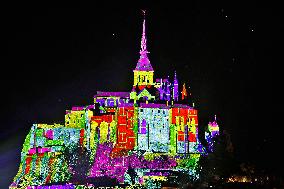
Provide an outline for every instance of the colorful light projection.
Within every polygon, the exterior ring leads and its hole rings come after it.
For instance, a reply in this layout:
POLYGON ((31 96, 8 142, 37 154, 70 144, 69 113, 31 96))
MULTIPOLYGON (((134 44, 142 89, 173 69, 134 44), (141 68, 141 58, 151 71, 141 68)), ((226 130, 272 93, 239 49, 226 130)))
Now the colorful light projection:
MULTIPOLYGON (((117 188, 121 185, 126 186, 155 188, 160 186, 161 182, 170 182, 169 177, 175 177, 177 173, 182 172, 193 178, 198 178, 197 167, 200 155, 205 154, 204 148, 198 138, 198 121, 197 110, 187 104, 187 92, 184 83, 182 92, 178 90, 178 82, 176 72, 174 76, 174 82, 170 82, 169 79, 157 79, 155 84, 153 79, 154 71, 147 56, 145 21, 144 17, 141 45, 140 58, 134 71, 134 84, 131 92, 108 92, 98 91, 94 98, 94 104, 80 107, 74 107, 66 112, 64 125, 56 124, 34 124, 26 137, 21 154, 21 161, 19 170, 12 183, 10 188, 41 188, 45 189, 62 188, 96 188, 101 184, 110 185, 117 188)), ((219 135, 219 127, 215 117, 214 121, 209 123, 205 136, 211 150, 213 149, 213 138, 219 135)))
POLYGON ((214 121, 210 122, 209 123, 205 132, 205 138, 207 142, 208 146, 208 152, 213 152, 214 143, 214 139, 218 136, 219 136, 219 127, 216 119, 216 115, 215 114, 214 121))

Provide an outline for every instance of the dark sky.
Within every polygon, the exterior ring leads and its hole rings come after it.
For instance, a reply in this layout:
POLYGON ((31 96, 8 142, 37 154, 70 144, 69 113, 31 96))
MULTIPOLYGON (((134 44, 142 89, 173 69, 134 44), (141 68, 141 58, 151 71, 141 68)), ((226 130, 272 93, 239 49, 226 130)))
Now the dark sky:
POLYGON ((24 139, 33 123, 63 123, 65 110, 74 105, 92 104, 92 98, 97 90, 122 91, 130 91, 133 80, 133 70, 139 57, 139 53, 142 24, 141 8, 147 8, 147 34, 149 55, 156 77, 172 76, 176 69, 179 81, 190 85, 195 104, 199 111, 199 126, 203 128, 216 113, 221 130, 226 130, 230 133, 235 151, 235 157, 241 161, 254 163, 260 167, 280 173, 280 156, 274 155, 280 148, 281 127, 275 122, 273 102, 275 101, 273 91, 273 64, 272 49, 280 32, 276 12, 271 6, 262 6, 255 3, 248 4, 219 2, 209 3, 196 1, 186 5, 161 3, 153 4, 130 4, 126 6, 108 3, 108 5, 88 4, 75 5, 71 8, 51 8, 47 5, 37 5, 37 9, 32 4, 8 5, 4 10, 1 27, 4 51, 4 59, 1 64, 2 103, 1 107, 0 182, 1 188, 7 187, 18 170, 20 153, 24 139))

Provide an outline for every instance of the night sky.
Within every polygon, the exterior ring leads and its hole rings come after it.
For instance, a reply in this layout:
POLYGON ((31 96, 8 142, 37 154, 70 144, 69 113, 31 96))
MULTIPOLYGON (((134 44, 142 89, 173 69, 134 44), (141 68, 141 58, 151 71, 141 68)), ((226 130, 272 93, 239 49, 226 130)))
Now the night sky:
POLYGON ((251 162, 261 169, 265 169, 276 173, 280 172, 280 156, 276 154, 282 147, 280 137, 283 130, 274 113, 275 96, 274 92, 274 59, 272 55, 272 49, 280 32, 277 20, 277 12, 269 6, 259 6, 255 3, 248 4, 217 2, 208 3, 202 2, 191 2, 186 5, 161 3, 153 4, 131 4, 124 6, 117 4, 102 5, 98 4, 86 5, 88 4, 75 5, 71 8, 51 8, 42 4, 35 8, 30 4, 7 5, 2 16, 1 31, 4 58, 1 62, 1 99, 0 188, 6 188, 16 174, 19 166, 20 153, 24 139, 33 123, 64 123, 65 110, 77 105, 86 105, 92 103, 97 90, 118 91, 130 91, 133 80, 133 70, 139 57, 140 42, 142 29, 142 17, 140 9, 147 9, 146 26, 149 57, 155 72, 155 78, 173 76, 175 69, 181 86, 184 81, 190 88, 196 107, 199 111, 199 127, 203 128, 216 113, 220 129, 230 133, 235 152, 234 156, 241 162, 251 162))

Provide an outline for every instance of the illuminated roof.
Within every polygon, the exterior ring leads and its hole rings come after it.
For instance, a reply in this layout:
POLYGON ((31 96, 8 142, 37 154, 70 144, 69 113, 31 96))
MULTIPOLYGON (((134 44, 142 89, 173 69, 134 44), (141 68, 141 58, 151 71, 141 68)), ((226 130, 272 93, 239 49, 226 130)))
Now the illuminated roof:
POLYGON ((101 91, 97 91, 97 94, 93 97, 109 97, 113 96, 111 97, 116 97, 129 98, 130 93, 128 92, 109 92, 101 91))

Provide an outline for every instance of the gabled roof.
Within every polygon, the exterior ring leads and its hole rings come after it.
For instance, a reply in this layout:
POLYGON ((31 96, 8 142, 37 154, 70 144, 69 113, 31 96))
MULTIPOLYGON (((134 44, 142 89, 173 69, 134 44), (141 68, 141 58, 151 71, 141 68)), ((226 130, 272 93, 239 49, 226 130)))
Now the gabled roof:
POLYGON ((109 92, 101 91, 97 91, 97 94, 93 96, 96 97, 112 97, 110 96, 115 97, 127 98, 131 95, 130 94, 129 92, 109 92))
POLYGON ((145 86, 133 86, 133 87, 132 91, 136 91, 137 95, 137 96, 145 89, 153 96, 157 95, 156 94, 157 91, 158 93, 158 89, 156 88, 152 85, 149 85, 145 86), (139 88, 143 87, 142 88, 142 89, 139 88))
POLYGON ((163 104, 151 103, 145 104, 147 103, 140 103, 140 107, 143 108, 154 108, 165 109, 169 109, 172 107, 165 105, 167 104, 163 104))

